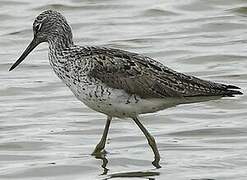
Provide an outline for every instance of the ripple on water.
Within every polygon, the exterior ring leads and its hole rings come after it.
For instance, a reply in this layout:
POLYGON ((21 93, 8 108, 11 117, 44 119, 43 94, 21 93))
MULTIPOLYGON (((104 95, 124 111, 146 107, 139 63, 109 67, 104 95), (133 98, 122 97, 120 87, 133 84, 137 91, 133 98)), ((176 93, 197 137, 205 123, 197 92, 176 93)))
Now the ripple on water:
POLYGON ((10 162, 13 161, 20 161, 35 160, 39 160, 45 158, 40 156, 26 155, 15 155, 5 154, 1 154, 0 157, 0 161, 3 163, 9 163, 10 160, 10 162))
POLYGON ((103 3, 100 3, 96 4, 89 4, 85 5, 73 4, 50 4, 37 7, 34 8, 34 10, 45 11, 43 10, 51 9, 55 9, 59 11, 60 10, 98 10, 96 11, 101 10, 103 11, 109 9, 116 9, 114 8, 121 9, 130 8, 133 6, 124 5, 114 4, 106 5, 103 3))
POLYGON ((169 135, 181 137, 187 137, 185 136, 196 137, 202 137, 209 136, 218 137, 216 136, 223 137, 239 137, 246 136, 247 134, 246 128, 207 128, 203 129, 200 129, 184 131, 169 133, 169 135))
POLYGON ((92 167, 87 166, 69 165, 49 165, 51 166, 43 167, 29 168, 29 169, 22 172, 17 172, 10 174, 0 175, 1 178, 49 178, 53 177, 61 178, 65 176, 71 176, 71 175, 75 176, 79 175, 81 176, 86 172, 85 174, 92 172, 92 167))
POLYGON ((143 13, 142 12, 140 16, 154 17, 165 16, 176 16, 180 14, 174 12, 162 9, 149 9, 145 10, 143 13))
POLYGON ((23 2, 19 1, 9 1, 1 0, 0 3, 0 4, 2 7, 4 6, 13 5, 15 6, 26 5, 30 3, 26 2, 21 1, 23 2))
POLYGON ((49 149, 50 146, 55 145, 54 142, 50 143, 52 142, 36 141, 13 141, 11 142, 1 143, 0 146, 0 151, 40 151, 45 149, 49 149))

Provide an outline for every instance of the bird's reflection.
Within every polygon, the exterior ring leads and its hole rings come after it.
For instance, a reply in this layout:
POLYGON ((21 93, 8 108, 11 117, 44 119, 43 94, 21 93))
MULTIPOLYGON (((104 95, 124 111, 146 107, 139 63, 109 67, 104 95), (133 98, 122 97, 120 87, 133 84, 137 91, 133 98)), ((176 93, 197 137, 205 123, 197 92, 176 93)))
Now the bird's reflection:
MULTIPOLYGON (((97 159, 98 159, 102 160, 102 164, 101 166, 103 169, 103 173, 100 175, 107 175, 107 174, 109 170, 106 166, 107 166, 108 162, 108 159, 106 157, 106 153, 105 151, 102 153, 94 154, 93 156, 97 159)), ((158 169, 161 168, 161 167, 159 163, 159 159, 154 159, 154 161, 152 163, 154 167, 158 169)), ((133 173, 132 171, 131 173, 133 173)), ((140 173, 139 171, 138 173, 140 173)))
POLYGON ((159 176, 160 174, 159 172, 151 171, 131 171, 133 172, 128 172, 116 173, 108 175, 108 177, 103 180, 106 180, 116 178, 136 178, 145 177, 149 179, 150 180, 155 180, 155 176, 159 176))
POLYGON ((101 166, 103 169, 103 173, 100 175, 107 175, 107 174, 109 170, 106 166, 107 166, 108 162, 107 158, 106 157, 106 153, 100 153, 95 155, 94 155, 96 159, 98 159, 102 160, 102 165, 101 166))
MULTIPOLYGON (((150 170, 144 171, 139 171, 125 172, 109 174, 108 176, 108 173, 109 169, 107 168, 108 160, 106 156, 106 153, 100 153, 93 156, 97 159, 98 159, 102 160, 102 164, 101 166, 103 169, 103 171, 101 175, 107 175, 107 177, 103 180, 106 180, 116 178, 122 178, 120 177, 126 178, 130 177, 128 178, 134 177, 132 178, 141 177, 146 177, 150 180, 155 180, 154 176, 159 176, 160 174, 159 172, 151 171, 150 170)), ((160 168, 160 165, 155 166, 155 163, 152 163, 157 169, 160 168)))

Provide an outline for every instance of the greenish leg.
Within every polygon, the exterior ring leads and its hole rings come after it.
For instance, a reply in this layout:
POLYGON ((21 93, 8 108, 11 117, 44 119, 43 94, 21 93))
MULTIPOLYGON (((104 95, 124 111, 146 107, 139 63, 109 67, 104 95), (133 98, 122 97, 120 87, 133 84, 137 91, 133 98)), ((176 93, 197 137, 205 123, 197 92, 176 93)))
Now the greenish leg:
POLYGON ((161 166, 159 164, 160 158, 159 151, 158 151, 156 143, 154 138, 153 137, 141 123, 138 118, 139 117, 137 117, 133 118, 133 119, 138 126, 141 130, 147 139, 148 143, 152 149, 154 154, 154 161, 152 163, 156 168, 160 168, 161 166))
POLYGON ((100 141, 95 148, 92 154, 92 155, 96 155, 101 153, 105 153, 102 151, 104 150, 107 137, 107 136, 109 129, 110 123, 112 119, 112 117, 108 116, 107 119, 105 126, 105 128, 102 136, 100 141))

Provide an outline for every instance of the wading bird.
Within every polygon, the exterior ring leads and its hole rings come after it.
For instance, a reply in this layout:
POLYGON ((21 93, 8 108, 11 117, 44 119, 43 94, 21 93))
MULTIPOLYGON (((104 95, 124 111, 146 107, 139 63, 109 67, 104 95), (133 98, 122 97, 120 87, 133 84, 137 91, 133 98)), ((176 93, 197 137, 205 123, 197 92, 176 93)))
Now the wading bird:
POLYGON ((66 20, 59 12, 52 10, 46 10, 37 16, 33 24, 33 28, 34 38, 18 60, 11 66, 10 71, 23 61, 28 54, 38 45, 43 42, 49 43, 49 58, 50 64, 57 75, 70 89, 79 100, 92 109, 108 116, 102 138, 94 150, 93 154, 101 154, 104 150, 110 123, 113 117, 126 118, 132 118, 144 134, 154 153, 154 158, 153 165, 158 168, 159 166, 160 157, 155 140, 141 123, 138 115, 142 114, 155 112, 178 104, 196 102, 199 98, 230 96, 242 94, 236 86, 211 82, 177 72, 169 68, 149 57, 135 53, 117 49, 101 47, 78 46, 73 43, 72 33, 71 29, 66 20))

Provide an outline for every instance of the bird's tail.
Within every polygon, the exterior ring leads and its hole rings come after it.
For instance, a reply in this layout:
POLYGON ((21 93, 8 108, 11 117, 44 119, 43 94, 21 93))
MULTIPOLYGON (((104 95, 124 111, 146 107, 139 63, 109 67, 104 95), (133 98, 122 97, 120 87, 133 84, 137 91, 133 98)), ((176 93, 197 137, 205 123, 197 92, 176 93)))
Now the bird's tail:
POLYGON ((241 95, 244 94, 240 91, 238 90, 240 89, 242 89, 238 87, 233 85, 226 85, 224 91, 223 95, 226 96, 233 97, 235 95, 241 95))

